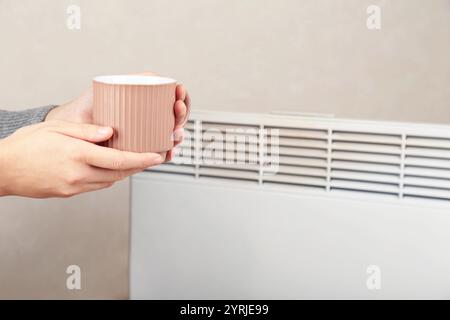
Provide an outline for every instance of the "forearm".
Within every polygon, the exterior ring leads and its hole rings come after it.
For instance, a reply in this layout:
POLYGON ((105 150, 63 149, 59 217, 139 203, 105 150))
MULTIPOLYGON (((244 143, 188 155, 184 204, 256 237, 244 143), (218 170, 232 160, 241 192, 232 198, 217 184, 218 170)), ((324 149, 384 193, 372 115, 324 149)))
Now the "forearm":
POLYGON ((7 174, 8 166, 8 160, 7 151, 5 147, 3 145, 3 140, 0 140, 0 197, 4 196, 9 195, 8 190, 7 192, 8 180, 7 174))
POLYGON ((19 111, 6 111, 0 110, 0 139, 7 137, 18 129, 25 126, 44 121, 46 116, 55 106, 50 106, 43 107, 19 111))

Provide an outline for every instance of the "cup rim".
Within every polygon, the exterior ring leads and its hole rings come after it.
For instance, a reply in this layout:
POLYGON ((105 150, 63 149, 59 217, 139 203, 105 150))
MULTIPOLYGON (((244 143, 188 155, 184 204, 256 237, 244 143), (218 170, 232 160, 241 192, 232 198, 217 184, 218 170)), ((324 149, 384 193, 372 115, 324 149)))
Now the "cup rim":
POLYGON ((165 85, 177 83, 177 81, 171 78, 157 76, 137 75, 101 75, 103 76, 98 76, 93 79, 93 81, 105 84, 114 85, 141 85, 152 86, 165 85))

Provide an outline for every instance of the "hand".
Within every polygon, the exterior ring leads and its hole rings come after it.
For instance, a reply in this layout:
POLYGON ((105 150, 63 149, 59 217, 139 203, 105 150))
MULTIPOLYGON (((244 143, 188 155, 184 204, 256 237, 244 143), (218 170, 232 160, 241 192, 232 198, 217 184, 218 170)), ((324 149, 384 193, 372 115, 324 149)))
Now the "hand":
POLYGON ((121 180, 148 167, 160 164, 164 160, 159 154, 149 153, 132 153, 99 146, 95 144, 109 139, 113 133, 112 128, 52 120, 19 129, 14 134, 0 141, 0 195, 15 195, 38 198, 57 197, 69 197, 80 193, 97 190, 111 186, 115 182, 121 180))
MULTIPOLYGON (((56 107, 47 115, 46 120, 60 120, 78 123, 92 124, 93 120, 92 116, 93 110, 93 91, 91 87, 83 93, 80 97, 66 104, 56 107)), ((174 105, 175 122, 174 133, 175 146, 182 142, 184 135, 183 127, 187 120, 187 108, 190 107, 190 98, 184 86, 180 84, 176 89, 176 101, 174 105)), ((167 153, 165 161, 171 161, 173 154, 173 149, 168 152, 167 153)), ((145 73, 140 73, 137 75, 146 75, 150 76, 155 74, 151 72, 147 72, 145 73)))

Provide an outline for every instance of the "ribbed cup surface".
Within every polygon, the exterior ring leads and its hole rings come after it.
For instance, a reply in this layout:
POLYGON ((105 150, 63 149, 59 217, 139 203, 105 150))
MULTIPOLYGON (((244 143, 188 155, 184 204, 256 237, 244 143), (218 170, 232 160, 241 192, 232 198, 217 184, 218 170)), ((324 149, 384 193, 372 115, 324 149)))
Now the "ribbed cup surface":
POLYGON ((164 152, 170 150, 173 146, 172 134, 175 120, 173 108, 175 100, 176 83, 151 85, 109 84, 93 80, 93 87, 94 94, 93 119, 94 125, 109 126, 114 129, 114 136, 102 145, 124 151, 141 152, 164 152))

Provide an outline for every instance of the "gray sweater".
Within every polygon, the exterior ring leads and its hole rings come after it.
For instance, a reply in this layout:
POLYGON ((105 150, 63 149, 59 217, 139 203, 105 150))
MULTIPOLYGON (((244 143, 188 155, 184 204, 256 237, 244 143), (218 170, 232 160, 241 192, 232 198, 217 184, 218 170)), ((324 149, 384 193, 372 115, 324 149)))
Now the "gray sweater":
POLYGON ((37 108, 20 111, 6 111, 0 110, 0 139, 4 138, 8 136, 18 129, 25 126, 44 121, 46 116, 50 110, 56 106, 51 105, 49 106, 37 108))

